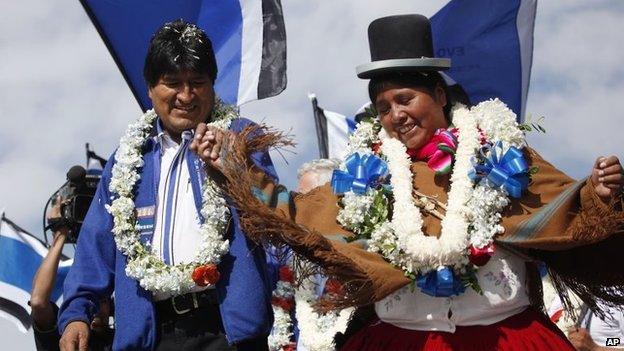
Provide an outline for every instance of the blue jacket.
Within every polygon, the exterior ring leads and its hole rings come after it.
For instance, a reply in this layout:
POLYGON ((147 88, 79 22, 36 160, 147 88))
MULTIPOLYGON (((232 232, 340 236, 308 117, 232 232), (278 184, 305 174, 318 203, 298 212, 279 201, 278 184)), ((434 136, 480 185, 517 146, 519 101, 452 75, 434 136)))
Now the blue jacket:
MULTIPOLYGON (((68 323, 79 320, 88 323, 96 312, 100 300, 109 296, 114 292, 116 328, 113 349, 153 350, 156 343, 156 315, 151 293, 142 288, 137 281, 125 275, 126 257, 117 250, 111 230, 113 225, 112 218, 104 207, 111 202, 111 194, 108 189, 114 158, 110 158, 80 232, 73 264, 64 284, 64 300, 59 313, 59 331, 63 332, 68 323)), ((271 286, 275 279, 267 268, 265 252, 249 240, 240 229, 239 218, 234 207, 230 206, 232 218, 227 234, 230 241, 230 252, 223 257, 219 267, 221 278, 216 285, 222 319, 228 341, 232 343, 255 337, 268 335, 272 325, 271 286)), ((144 165, 141 170, 141 177, 135 188, 135 204, 137 208, 155 204, 158 185, 153 176, 159 155, 157 144, 150 139, 144 147, 144 165)), ((276 181, 277 176, 267 152, 252 155, 255 164, 276 181)), ((245 119, 235 119, 229 128, 237 133, 253 122, 245 119)), ((196 200, 196 207, 201 207, 201 195, 196 200)))

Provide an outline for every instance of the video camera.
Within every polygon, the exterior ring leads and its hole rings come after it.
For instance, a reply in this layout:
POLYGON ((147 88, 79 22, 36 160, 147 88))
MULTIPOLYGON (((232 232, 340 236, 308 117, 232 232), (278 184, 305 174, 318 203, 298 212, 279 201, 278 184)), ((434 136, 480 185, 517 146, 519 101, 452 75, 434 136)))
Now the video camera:
POLYGON ((52 195, 48 200, 44 209, 43 225, 46 244, 48 245, 47 230, 55 231, 61 228, 68 228, 68 234, 65 243, 76 243, 82 224, 94 196, 101 177, 101 170, 106 166, 106 160, 98 155, 89 147, 89 143, 85 143, 87 167, 89 171, 78 165, 71 167, 67 173, 67 181, 56 191, 52 195), (46 216, 49 205, 55 206, 58 198, 60 198, 60 217, 56 218, 51 218, 46 226, 46 216))
MULTIPOLYGON (((45 229, 49 229, 54 230, 65 226, 69 231, 66 242, 74 244, 77 240, 81 226, 95 194, 101 176, 96 174, 87 174, 87 171, 81 166, 76 165, 70 168, 67 174, 67 181, 48 199, 48 204, 56 205, 57 197, 61 198, 61 217, 50 219, 45 229)), ((46 211, 48 206, 46 204, 46 211)))

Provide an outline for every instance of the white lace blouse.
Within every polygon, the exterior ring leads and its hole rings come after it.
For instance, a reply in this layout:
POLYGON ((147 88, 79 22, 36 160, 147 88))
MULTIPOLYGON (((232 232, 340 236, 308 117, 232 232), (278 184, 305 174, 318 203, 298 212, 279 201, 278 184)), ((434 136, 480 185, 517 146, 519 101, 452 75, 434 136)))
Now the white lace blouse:
POLYGON ((455 332, 456 326, 487 325, 495 323, 521 312, 529 306, 529 300, 526 288, 526 272, 525 261, 516 255, 499 247, 489 262, 478 270, 477 275, 479 283, 483 291, 483 296, 469 288, 461 295, 448 298, 434 297, 423 294, 418 287, 413 288, 407 286, 397 291, 375 304, 375 309, 380 319, 385 322, 401 328, 414 330, 455 332))

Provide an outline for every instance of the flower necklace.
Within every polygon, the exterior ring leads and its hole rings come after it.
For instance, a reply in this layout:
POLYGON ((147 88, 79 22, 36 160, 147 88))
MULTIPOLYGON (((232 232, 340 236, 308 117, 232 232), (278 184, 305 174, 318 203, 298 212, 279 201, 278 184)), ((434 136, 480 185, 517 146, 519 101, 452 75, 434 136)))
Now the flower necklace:
MULTIPOLYGON (((469 109, 457 105, 453 110, 453 121, 458 130, 458 142, 453 169, 446 213, 441 222, 442 229, 439 238, 425 235, 422 230, 423 223, 420 210, 413 197, 413 175, 410 168, 411 163, 405 146, 399 141, 390 137, 378 127, 379 132, 371 139, 370 126, 365 127, 363 133, 355 132, 353 139, 357 146, 350 149, 359 152, 366 146, 381 143, 378 148, 382 157, 387 161, 388 172, 391 176, 388 186, 373 186, 376 180, 368 179, 370 185, 364 193, 346 192, 340 200, 342 205, 337 219, 341 224, 355 233, 357 239, 368 239, 368 251, 381 253, 387 260, 404 271, 406 275, 416 282, 424 293, 434 296, 448 296, 461 294, 468 285, 480 292, 475 273, 477 267, 486 264, 493 251, 493 238, 505 230, 499 223, 502 211, 509 203, 508 190, 515 190, 506 183, 500 184, 490 176, 492 163, 499 164, 499 158, 506 161, 508 150, 517 151, 525 145, 524 136, 515 119, 515 114, 498 100, 489 100, 469 109), (488 141, 485 146, 481 146, 482 132, 488 141)), ((529 171, 525 168, 509 176, 522 178, 523 183, 529 171)))
POLYGON ((293 322, 291 314, 295 304, 294 297, 295 291, 294 286, 294 273, 288 264, 279 267, 279 279, 273 292, 271 301, 274 317, 274 323, 271 333, 268 338, 268 342, 269 350, 274 351, 294 351, 296 348, 296 343, 290 339, 293 337, 293 322))
MULTIPOLYGON (((298 286, 294 287, 294 273, 289 263, 279 267, 279 279, 272 295, 272 307, 274 315, 274 324, 268 339, 268 343, 270 351, 294 351, 299 343, 309 351, 335 351, 334 335, 339 332, 344 332, 355 308, 348 308, 338 311, 330 311, 324 314, 319 314, 313 310, 313 306, 318 300, 316 289, 317 284, 312 277, 307 278, 298 286), (293 341, 293 321, 292 314, 294 308, 299 334, 297 342, 293 341)), ((324 294, 342 294, 342 286, 332 279, 328 279, 325 285, 324 294)))
MULTIPOLYGON (((222 236, 227 228, 230 215, 227 204, 215 182, 209 177, 205 177, 202 186, 202 207, 200 211, 205 221, 200 225, 201 241, 193 262, 168 265, 141 243, 137 223, 135 207, 132 193, 136 182, 140 179, 139 170, 144 164, 141 148, 149 137, 154 121, 157 117, 153 109, 143 114, 137 121, 129 125, 121 139, 115 158, 109 190, 117 196, 106 208, 113 218, 114 225, 112 229, 117 249, 127 257, 126 274, 139 282, 142 287, 149 291, 177 295, 187 293, 196 286, 214 285, 219 279, 220 275, 216 267, 222 256, 229 251, 229 241, 222 236)), ((236 109, 217 100, 213 113, 214 122, 208 124, 224 130, 228 129, 233 118, 238 118, 236 109)))
MULTIPOLYGON (((316 283, 310 279, 306 279, 302 284, 295 292, 295 297, 296 315, 299 331, 299 336, 298 343, 304 346, 307 350, 314 351, 334 351, 336 348, 334 337, 337 333, 344 333, 355 309, 351 307, 340 310, 329 311, 325 313, 318 313, 314 311, 313 307, 319 299, 315 291, 316 283)), ((325 284, 324 293, 329 295, 334 294, 343 295, 342 286, 336 280, 328 279, 325 284)))

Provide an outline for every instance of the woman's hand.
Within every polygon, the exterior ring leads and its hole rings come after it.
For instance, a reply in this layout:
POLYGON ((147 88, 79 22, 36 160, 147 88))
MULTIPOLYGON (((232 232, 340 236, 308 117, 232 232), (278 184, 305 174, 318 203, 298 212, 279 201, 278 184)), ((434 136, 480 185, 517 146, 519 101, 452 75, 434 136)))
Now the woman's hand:
POLYGON ((603 157, 602 156, 597 158, 591 174, 591 180, 595 190, 596 194, 602 198, 604 202, 608 202, 617 195, 621 194, 624 183, 624 172, 619 160, 616 156, 603 157))

